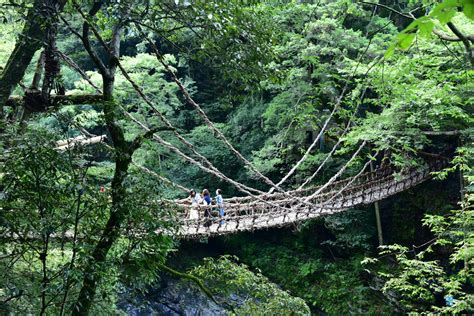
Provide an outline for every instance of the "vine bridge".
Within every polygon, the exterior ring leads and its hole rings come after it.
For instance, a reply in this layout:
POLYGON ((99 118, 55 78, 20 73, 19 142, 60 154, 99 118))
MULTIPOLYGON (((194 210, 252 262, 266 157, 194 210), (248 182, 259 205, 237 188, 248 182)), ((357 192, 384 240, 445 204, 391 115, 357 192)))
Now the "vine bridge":
MULTIPOLYGON (((196 238, 290 225, 306 220, 343 211, 361 204, 369 204, 406 190, 431 178, 431 172, 441 169, 446 163, 446 159, 437 159, 428 163, 424 169, 416 169, 399 172, 390 167, 383 167, 370 172, 365 172, 369 161, 356 176, 337 181, 352 162, 370 145, 367 140, 360 139, 361 143, 349 159, 330 180, 320 187, 304 188, 313 181, 324 166, 343 144, 345 138, 351 129, 351 118, 346 122, 346 126, 339 134, 336 142, 317 169, 298 189, 291 191, 283 191, 282 186, 298 169, 311 154, 328 128, 331 121, 338 111, 346 91, 345 87, 334 103, 332 110, 324 121, 317 135, 303 155, 277 184, 263 174, 245 157, 236 149, 220 129, 212 122, 203 109, 194 99, 172 69, 165 61, 152 40, 147 40, 161 65, 178 87, 185 100, 196 112, 216 138, 251 172, 263 183, 271 187, 270 192, 264 192, 246 185, 228 177, 206 157, 176 128, 132 78, 117 58, 116 65, 142 101, 147 105, 153 116, 161 121, 160 126, 150 127, 147 121, 139 119, 121 105, 116 106, 128 120, 142 131, 131 143, 130 150, 127 154, 132 156, 134 151, 147 139, 180 158, 184 163, 189 163, 235 188, 247 196, 243 197, 226 198, 224 208, 226 213, 223 219, 217 217, 218 209, 215 205, 198 207, 199 215, 196 219, 190 217, 191 201, 187 199, 163 202, 179 211, 168 221, 179 224, 175 230, 165 229, 156 232, 175 235, 184 238, 196 238), (181 145, 177 146, 163 138, 158 132, 168 130, 181 145), (212 216, 202 216, 209 210, 212 216)), ((78 124, 72 124, 81 132, 82 136, 57 143, 57 150, 66 150, 77 145, 84 145, 102 143, 112 152, 116 152, 117 148, 104 142, 107 137, 94 135, 78 124)), ((133 165, 157 178, 161 181, 189 193, 188 189, 153 171, 132 161, 133 165)), ((100 99, 101 90, 94 86, 89 77, 80 69, 76 69, 87 82, 97 90, 100 99)), ((419 131, 428 135, 437 131, 419 131)), ((443 157, 436 154, 428 154, 432 156, 443 157)))
MULTIPOLYGON (((189 198, 164 201, 169 208, 178 210, 170 221, 177 224, 173 230, 162 231, 158 232, 190 239, 264 229, 275 227, 288 226, 306 220, 343 211, 359 205, 370 204, 409 189, 423 182, 432 178, 432 172, 441 170, 447 163, 449 159, 439 155, 431 154, 438 157, 427 161, 425 167, 402 172, 398 172, 391 166, 382 167, 370 172, 363 172, 369 164, 368 161, 357 175, 338 181, 333 181, 339 174, 322 186, 316 186, 287 191, 252 194, 242 197, 225 198, 225 215, 223 219, 218 216, 218 205, 204 205, 192 206, 189 198), (191 208, 198 209, 199 218, 189 218, 191 208), (211 216, 205 218, 206 207, 210 212, 211 216)), ((57 142, 56 150, 64 150, 79 145, 85 145, 104 142, 106 135, 87 138, 82 136, 57 142)), ((163 177, 140 165, 135 166, 175 187, 189 194, 190 189, 177 184, 163 177)))
POLYGON ((431 178, 431 172, 439 170, 445 165, 445 161, 439 160, 430 164, 422 170, 413 170, 399 174, 389 167, 382 168, 356 176, 335 182, 328 186, 314 187, 310 189, 281 192, 250 197, 237 197, 225 199, 225 215, 223 224, 217 214, 217 206, 200 206, 200 217, 196 219, 190 219, 188 213, 191 207, 190 202, 186 200, 178 200, 174 202, 181 208, 178 214, 178 231, 173 233, 183 238, 198 238, 208 236, 228 234, 244 231, 249 231, 290 225, 302 221, 340 212, 359 205, 368 204, 381 200, 413 187, 431 178), (211 208, 212 216, 208 218, 202 216, 205 207, 211 208))

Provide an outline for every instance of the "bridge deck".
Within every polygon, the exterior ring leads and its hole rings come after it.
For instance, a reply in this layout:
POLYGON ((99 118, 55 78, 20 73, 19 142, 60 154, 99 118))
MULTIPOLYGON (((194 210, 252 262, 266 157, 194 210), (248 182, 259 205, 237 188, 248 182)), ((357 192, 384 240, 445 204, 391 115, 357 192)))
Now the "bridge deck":
MULTIPOLYGON (((311 204, 305 203, 296 197, 292 200, 280 193, 269 196, 263 196, 259 199, 241 198, 229 199, 225 206, 226 214, 223 225, 219 224, 220 220, 216 215, 206 219, 202 215, 204 210, 200 209, 200 219, 190 219, 186 216, 190 206, 183 203, 183 199, 178 202, 182 210, 179 214, 178 221, 179 230, 175 233, 183 238, 200 238, 206 236, 229 234, 238 232, 255 230, 288 225, 309 219, 340 212, 359 205, 368 204, 381 200, 410 188, 431 178, 431 172, 440 168, 442 164, 438 162, 423 170, 413 171, 397 177, 391 172, 368 173, 351 183, 350 178, 335 184, 311 200, 311 204), (204 225, 205 221, 211 222, 209 228, 204 225)), ((306 196, 310 195, 311 191, 306 191, 306 196)), ((214 214, 218 214, 214 205, 214 214)))

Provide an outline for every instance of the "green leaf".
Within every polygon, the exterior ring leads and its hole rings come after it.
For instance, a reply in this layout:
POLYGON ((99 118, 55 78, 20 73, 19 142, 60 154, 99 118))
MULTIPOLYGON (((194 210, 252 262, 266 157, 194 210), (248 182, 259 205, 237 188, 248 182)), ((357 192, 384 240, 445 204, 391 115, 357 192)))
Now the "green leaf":
POLYGON ((440 3, 441 4, 436 5, 430 14, 430 16, 439 20, 441 24, 445 24, 447 23, 453 18, 457 11, 457 8, 461 6, 461 2, 458 0, 446 0, 440 3))
POLYGON ((420 21, 420 22, 418 27, 420 36, 424 37, 426 38, 431 36, 432 31, 434 27, 434 24, 432 20, 430 19, 426 19, 428 20, 420 21))
POLYGON ((470 0, 472 1, 466 1, 463 6, 463 12, 469 19, 474 20, 474 1, 470 0))
POLYGON ((401 49, 408 49, 412 43, 415 38, 416 34, 414 33, 405 34, 401 33, 399 38, 398 45, 401 49))
POLYGON ((421 17, 416 20, 412 22, 407 26, 403 32, 408 33, 408 31, 415 30, 418 26, 419 24, 424 22, 424 21, 428 19, 428 17, 421 17))
POLYGON ((440 23, 445 24, 449 22, 455 15, 457 11, 455 7, 451 7, 438 16, 438 21, 439 19, 440 23))

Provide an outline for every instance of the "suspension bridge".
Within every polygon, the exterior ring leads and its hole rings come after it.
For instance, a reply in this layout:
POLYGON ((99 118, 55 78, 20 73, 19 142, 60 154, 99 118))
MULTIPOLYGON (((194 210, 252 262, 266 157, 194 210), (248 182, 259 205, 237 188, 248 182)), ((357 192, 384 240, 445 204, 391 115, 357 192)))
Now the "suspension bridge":
MULTIPOLYGON (((144 122, 139 120, 122 107, 120 107, 125 117, 151 137, 150 139, 178 156, 184 161, 192 164, 204 171, 232 185, 247 196, 230 198, 225 199, 225 218, 218 218, 218 209, 215 205, 198 207, 199 218, 191 218, 189 214, 192 207, 190 199, 185 199, 164 202, 177 210, 176 215, 170 221, 177 222, 176 229, 157 232, 170 234, 184 238, 197 238, 292 225, 302 221, 336 213, 361 205, 374 203, 411 188, 431 178, 433 172, 441 169, 446 163, 446 159, 439 159, 431 162, 424 168, 399 173, 391 167, 384 167, 371 172, 364 172, 368 164, 356 175, 342 180, 337 180, 368 143, 364 140, 350 158, 327 183, 319 187, 303 188, 306 184, 310 183, 335 152, 351 125, 350 120, 340 136, 340 140, 336 143, 318 168, 297 190, 285 191, 280 186, 293 175, 314 149, 340 104, 344 90, 317 136, 301 158, 279 182, 275 183, 261 173, 231 144, 227 138, 211 121, 200 106, 192 98, 182 83, 164 62, 156 48, 151 44, 159 60, 178 86, 186 101, 191 104, 207 126, 244 165, 272 189, 268 192, 263 192, 236 181, 226 176, 195 148, 157 108, 118 62, 118 67, 142 100, 146 103, 157 117, 194 156, 192 157, 158 135, 144 122), (211 213, 206 218, 203 213, 211 213), (207 207, 209 212, 204 212, 207 207)), ((80 144, 84 145, 103 142, 106 137, 92 135, 79 126, 83 136, 57 144, 60 151, 80 144)), ((186 192, 190 190, 142 166, 134 164, 135 166, 169 184, 186 192)))
MULTIPOLYGON (((357 206, 370 204, 409 189, 432 178, 432 172, 442 169, 447 163, 447 159, 438 158, 430 161, 422 169, 414 169, 402 172, 398 172, 390 166, 382 167, 370 172, 363 172, 368 163, 359 174, 339 181, 330 181, 324 185, 279 192, 270 191, 262 194, 241 197, 225 198, 225 218, 218 217, 218 205, 192 205, 190 198, 164 201, 169 208, 177 210, 176 215, 168 220, 177 223, 174 230, 161 231, 157 233, 165 233, 189 239, 228 234, 286 226, 321 216, 334 214, 357 206), (190 209, 197 209, 199 218, 190 218, 190 209), (210 215, 204 216, 207 207, 210 215)), ((88 137, 81 136, 58 142, 56 149, 61 151, 79 145, 88 145, 102 142, 106 140, 106 135, 88 137)), ((182 191, 188 193, 191 189, 179 186, 182 191)), ((136 165, 146 172, 152 172, 142 166, 136 165)), ((157 173, 152 173, 155 177, 160 177, 157 173)), ((177 184, 170 182, 173 186, 177 184)))
POLYGON ((370 204, 409 189, 431 178, 433 172, 441 169, 447 162, 439 160, 431 163, 426 167, 420 170, 413 170, 399 174, 389 167, 383 168, 354 177, 350 177, 333 183, 322 190, 318 194, 311 196, 316 191, 322 187, 314 187, 310 189, 290 191, 283 193, 266 194, 255 197, 241 197, 229 198, 225 200, 225 215, 223 223, 217 215, 218 211, 217 206, 200 206, 200 217, 196 219, 189 219, 190 201, 182 200, 173 201, 175 205, 179 207, 178 218, 178 228, 174 233, 181 237, 190 239, 211 236, 229 234, 245 231, 250 231, 291 225, 303 221, 344 211, 359 205, 370 204), (205 207, 211 208, 212 217, 203 217, 205 207), (311 197, 305 204, 304 197, 311 197))
MULTIPOLYGON (((369 172, 365 172, 368 162, 357 175, 340 180, 341 176, 367 145, 367 141, 363 140, 353 154, 334 176, 322 186, 307 188, 307 184, 311 183, 343 142, 344 136, 350 131, 352 116, 348 121, 345 128, 339 135, 338 140, 314 173, 296 190, 283 190, 282 186, 298 169, 316 147, 320 139, 327 129, 329 123, 340 107, 346 88, 342 89, 341 95, 337 99, 330 114, 325 120, 319 133, 304 154, 277 184, 263 174, 233 146, 227 138, 208 117, 199 104, 195 102, 176 74, 165 61, 153 42, 148 41, 157 58, 171 78, 177 85, 187 103, 191 105, 210 131, 222 142, 239 161, 263 183, 271 188, 269 192, 263 192, 230 178, 223 173, 188 140, 179 131, 156 106, 138 84, 134 81, 118 59, 116 61, 118 69, 133 88, 138 96, 148 107, 151 113, 159 119, 164 127, 181 143, 181 149, 157 134, 156 129, 149 126, 147 122, 138 118, 117 103, 117 109, 122 111, 123 115, 143 131, 134 141, 141 141, 146 137, 181 158, 184 162, 192 164, 207 173, 233 186, 246 196, 225 199, 225 215, 223 219, 217 216, 218 210, 217 206, 198 206, 199 218, 191 218, 189 214, 192 207, 189 199, 163 201, 178 212, 168 221, 174 221, 176 229, 157 232, 175 235, 184 238, 200 238, 204 236, 221 235, 291 225, 306 220, 343 211, 359 205, 370 204, 411 188, 431 178, 432 172, 439 170, 446 164, 446 160, 439 159, 429 163, 422 169, 416 169, 399 172, 390 167, 385 167, 369 172), (204 213, 211 213, 211 216, 204 216, 204 213)), ((77 128, 84 135, 57 143, 57 149, 61 151, 80 145, 88 145, 102 142, 106 139, 105 135, 97 136, 91 134, 78 124, 77 128)), ((156 177, 162 181, 184 191, 188 189, 144 167, 133 163, 136 167, 156 177)), ((93 85, 83 70, 79 72, 85 81, 93 85)), ((105 144, 110 150, 115 151, 112 146, 105 144)), ((100 97, 101 90, 94 86, 100 97)))

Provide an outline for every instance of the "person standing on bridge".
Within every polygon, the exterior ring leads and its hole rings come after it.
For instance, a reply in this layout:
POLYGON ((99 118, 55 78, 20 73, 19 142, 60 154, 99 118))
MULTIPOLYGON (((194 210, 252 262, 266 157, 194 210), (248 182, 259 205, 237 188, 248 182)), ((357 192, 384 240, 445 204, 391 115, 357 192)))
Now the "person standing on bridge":
POLYGON ((224 224, 224 220, 223 220, 225 213, 224 208, 224 204, 222 196, 222 191, 221 189, 217 189, 216 192, 216 196, 215 200, 219 210, 219 216, 221 220, 220 219, 219 226, 220 226, 224 224))
POLYGON ((211 202, 212 202, 209 191, 206 189, 204 189, 202 193, 203 199, 203 204, 205 205, 204 214, 204 218, 205 218, 204 222, 204 226, 207 227, 211 226, 211 202))
POLYGON ((190 192, 191 203, 191 207, 189 215, 189 219, 198 219, 199 217, 199 210, 198 212, 199 206, 202 202, 202 200, 200 194, 195 192, 196 191, 192 190, 190 192))

